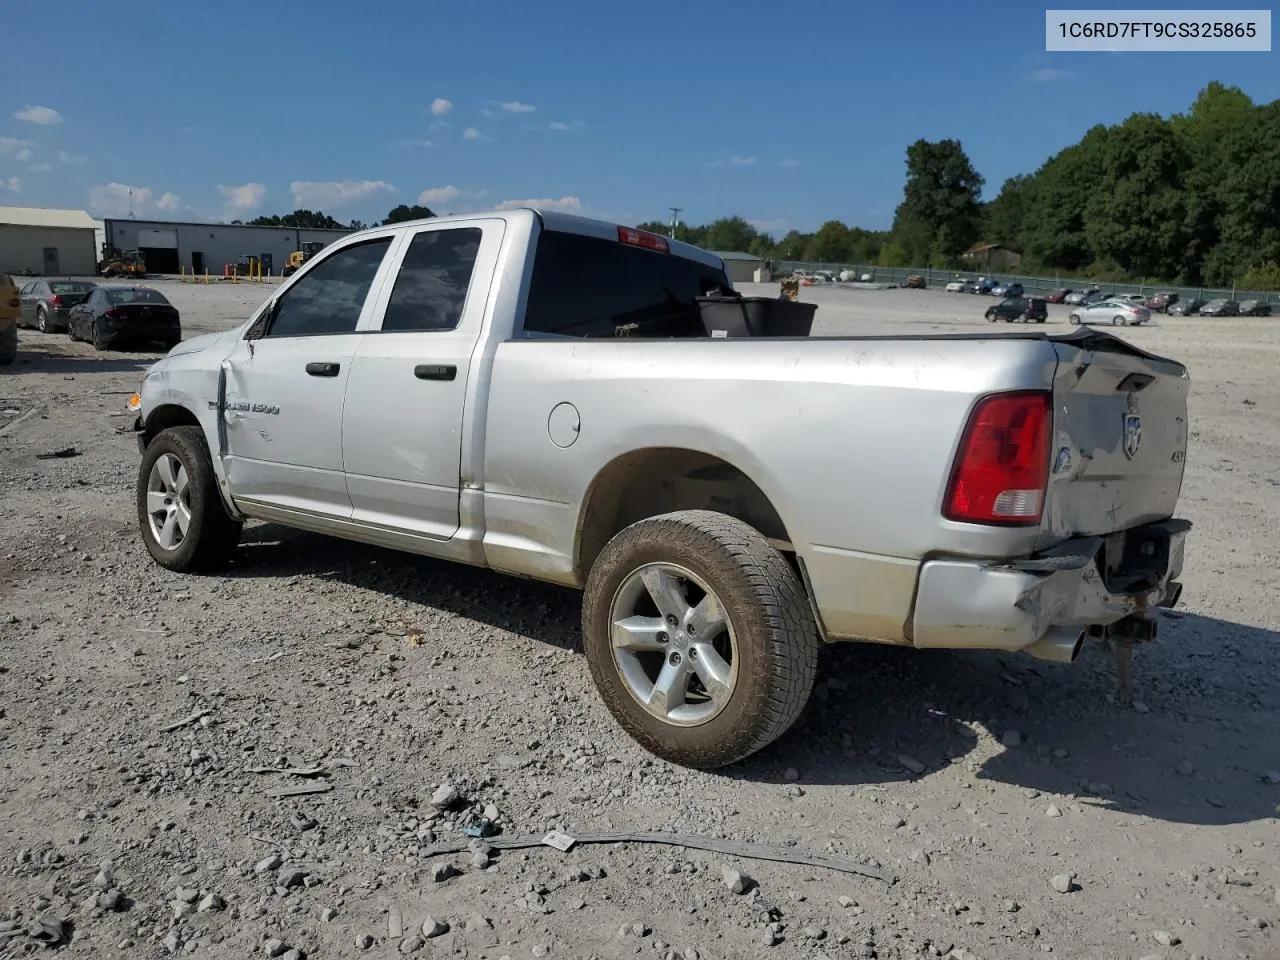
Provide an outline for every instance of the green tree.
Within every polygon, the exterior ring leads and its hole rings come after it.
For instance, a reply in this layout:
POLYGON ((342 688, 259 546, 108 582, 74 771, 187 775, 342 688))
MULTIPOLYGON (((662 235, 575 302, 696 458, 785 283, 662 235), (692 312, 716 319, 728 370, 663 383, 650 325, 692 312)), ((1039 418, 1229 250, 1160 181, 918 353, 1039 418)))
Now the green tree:
POLYGON ((824 223, 812 237, 806 247, 805 260, 827 263, 846 263, 851 261, 850 251, 851 241, 849 228, 843 223, 837 220, 831 220, 824 223))
POLYGON ((1020 252, 1025 249, 1023 234, 1033 187, 1032 177, 1025 175, 1018 175, 1005 181, 998 196, 983 208, 982 238, 985 242, 1000 245, 1020 252))
POLYGON ((747 252, 759 234, 745 219, 739 216, 734 216, 717 220, 707 226, 700 245, 710 250, 726 252, 747 252))
POLYGON ((345 229, 344 225, 320 211, 313 211, 305 209, 297 209, 293 213, 282 215, 261 216, 249 221, 249 225, 293 228, 298 229, 345 229))
POLYGON ((433 218, 437 215, 427 207, 420 205, 407 205, 401 204, 390 210, 386 218, 382 221, 382 225, 387 225, 411 221, 413 220, 433 218))
POLYGON ((904 189, 904 198, 895 212, 894 236, 914 263, 943 262, 953 259, 979 239, 981 232, 981 209, 979 201, 984 181, 964 152, 958 140, 927 141, 920 139, 910 145, 906 152, 907 179, 904 189))
POLYGON ((1188 243, 1186 198, 1183 183, 1190 166, 1190 157, 1169 123, 1158 115, 1136 114, 1112 130, 1101 147, 1101 176, 1092 184, 1084 211, 1084 231, 1096 261, 1118 265, 1124 272, 1143 277, 1174 277, 1183 272, 1183 257, 1188 243))

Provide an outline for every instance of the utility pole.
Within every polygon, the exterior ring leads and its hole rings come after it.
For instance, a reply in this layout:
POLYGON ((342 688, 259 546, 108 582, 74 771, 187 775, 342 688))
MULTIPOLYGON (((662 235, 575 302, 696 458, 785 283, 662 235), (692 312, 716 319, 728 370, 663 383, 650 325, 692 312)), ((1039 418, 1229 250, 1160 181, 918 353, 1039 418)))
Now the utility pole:
POLYGON ((676 229, 679 223, 678 218, 679 213, 682 212, 682 208, 675 207, 671 207, 672 217, 670 232, 670 236, 673 240, 676 235, 676 229))

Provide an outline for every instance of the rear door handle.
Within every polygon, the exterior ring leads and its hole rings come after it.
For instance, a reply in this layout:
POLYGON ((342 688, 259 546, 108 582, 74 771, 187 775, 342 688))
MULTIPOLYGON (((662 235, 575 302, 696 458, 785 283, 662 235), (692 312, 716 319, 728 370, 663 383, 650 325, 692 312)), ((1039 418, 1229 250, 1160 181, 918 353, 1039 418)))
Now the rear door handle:
POLYGON ((319 377, 335 377, 339 374, 340 368, 340 364, 335 362, 310 362, 306 364, 305 370, 308 375, 319 377))
POLYGON ((455 379, 457 374, 457 366, 452 364, 444 365, 421 364, 414 366, 414 374, 416 378, 423 380, 451 381, 455 379))

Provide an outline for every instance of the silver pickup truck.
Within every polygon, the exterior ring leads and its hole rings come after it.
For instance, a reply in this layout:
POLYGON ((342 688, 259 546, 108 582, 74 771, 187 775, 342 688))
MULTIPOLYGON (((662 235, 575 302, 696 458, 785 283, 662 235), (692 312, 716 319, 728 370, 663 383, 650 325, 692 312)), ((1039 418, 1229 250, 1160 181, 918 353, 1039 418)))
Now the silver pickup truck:
POLYGON ((799 716, 811 691, 820 643, 853 640, 927 648, 1011 650, 1067 663, 1090 635, 1127 648, 1154 635, 1157 607, 1176 603, 1188 522, 1175 519, 1188 438, 1186 369, 1101 332, 895 337, 659 336, 672 317, 696 322, 705 294, 730 287, 721 258, 678 242, 616 225, 548 212, 519 210, 382 226, 340 239, 306 264, 240 327, 183 342, 150 368, 133 406, 142 458, 136 492, 141 534, 154 561, 174 571, 207 570, 233 557, 243 521, 255 519, 584 589, 582 640, 597 689, 620 726, 657 756, 709 769, 738 760, 778 738, 799 716))

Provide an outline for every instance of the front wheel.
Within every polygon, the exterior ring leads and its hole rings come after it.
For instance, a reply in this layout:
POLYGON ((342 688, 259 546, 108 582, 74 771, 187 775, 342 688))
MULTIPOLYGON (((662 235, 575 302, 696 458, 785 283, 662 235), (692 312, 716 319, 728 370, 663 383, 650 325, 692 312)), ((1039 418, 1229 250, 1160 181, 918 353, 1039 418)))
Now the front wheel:
POLYGON ((1075 325, 1080 325, 1081 319, 1079 315, 1075 313, 1071 313, 1068 318, 1070 324, 1075 325))
POLYGON ((152 558, 162 567, 179 572, 195 572, 216 568, 231 557, 239 541, 241 525, 227 513, 218 493, 216 478, 202 432, 198 427, 181 426, 162 431, 147 447, 140 465, 136 491, 137 511, 144 543, 152 558))
POLYGON ((36 325, 38 332, 45 333, 49 332, 47 311, 42 309, 37 312, 36 325))
POLYGON ((761 533, 740 520, 710 511, 690 510, 644 519, 622 530, 604 548, 588 575, 583 606, 583 643, 593 679, 607 708, 627 733, 656 756, 699 770, 721 767, 754 753, 782 735, 801 714, 813 686, 819 641, 805 591, 795 571, 761 533))
POLYGON ((1123 316, 1117 315, 1112 317, 1112 326, 1118 326, 1127 325, 1127 320, 1123 316))

